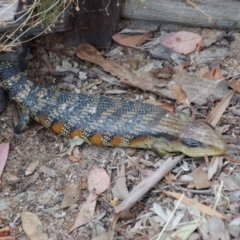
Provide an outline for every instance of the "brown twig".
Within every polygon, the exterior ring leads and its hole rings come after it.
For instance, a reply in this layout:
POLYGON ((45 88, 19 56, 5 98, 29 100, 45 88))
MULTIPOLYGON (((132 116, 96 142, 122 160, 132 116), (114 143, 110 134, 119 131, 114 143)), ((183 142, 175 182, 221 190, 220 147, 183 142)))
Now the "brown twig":
POLYGON ((174 158, 175 159, 170 158, 164 162, 160 168, 155 171, 152 175, 146 178, 136 186, 132 190, 129 195, 119 206, 115 208, 115 213, 118 213, 122 211, 130 208, 145 194, 153 187, 169 172, 183 159, 185 155, 181 155, 174 158))
POLYGON ((145 91, 150 91, 162 96, 162 94, 160 90, 156 87, 158 83, 156 79, 150 78, 144 78, 138 75, 130 70, 126 67, 112 61, 104 59, 104 58, 100 53, 99 51, 89 44, 85 43, 84 44, 80 44, 77 49, 77 56, 81 59, 93 63, 102 67, 106 72, 110 72, 111 74, 112 75, 118 77, 121 83, 123 83, 129 86, 133 86, 137 88, 141 89, 145 91))
MULTIPOLYGON (((213 195, 214 195, 213 191, 212 189, 202 190, 191 189, 180 187, 178 187, 174 185, 172 185, 176 191, 177 190, 187 192, 197 194, 213 195)), ((162 192, 162 190, 157 190, 158 192, 162 192)), ((157 191, 152 191, 155 192, 157 191)))

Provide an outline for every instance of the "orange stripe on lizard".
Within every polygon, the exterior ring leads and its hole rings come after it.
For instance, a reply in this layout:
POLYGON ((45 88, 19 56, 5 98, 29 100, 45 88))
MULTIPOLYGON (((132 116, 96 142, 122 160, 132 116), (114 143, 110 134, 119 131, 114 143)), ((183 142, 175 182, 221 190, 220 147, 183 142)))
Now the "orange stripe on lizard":
POLYGON ((62 122, 58 122, 54 123, 51 127, 51 129, 56 133, 61 133, 61 132, 64 127, 64 123, 62 122))
POLYGON ((74 131, 70 133, 70 137, 73 138, 77 136, 77 137, 82 138, 83 138, 83 131, 81 129, 78 129, 74 130, 74 131))
POLYGON ((120 136, 116 136, 109 142, 112 144, 115 146, 116 146, 120 145, 122 141, 122 137, 120 136))
POLYGON ((147 136, 143 136, 141 137, 140 137, 130 140, 129 144, 130 146, 133 145, 133 146, 138 144, 144 141, 148 138, 147 136))
POLYGON ((101 133, 97 133, 91 137, 90 142, 93 144, 98 145, 102 144, 102 134, 101 133))

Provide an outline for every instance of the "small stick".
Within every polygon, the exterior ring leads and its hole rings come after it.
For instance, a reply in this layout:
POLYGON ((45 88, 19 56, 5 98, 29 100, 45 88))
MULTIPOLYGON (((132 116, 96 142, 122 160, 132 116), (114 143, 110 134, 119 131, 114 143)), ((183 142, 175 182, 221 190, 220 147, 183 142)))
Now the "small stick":
POLYGON ((183 159, 185 155, 183 154, 181 155, 174 158, 175 159, 170 158, 164 162, 160 168, 155 171, 152 175, 146 178, 136 186, 132 190, 129 195, 120 205, 115 208, 115 213, 118 213, 122 211, 130 208, 143 196, 153 187, 169 172, 183 159))

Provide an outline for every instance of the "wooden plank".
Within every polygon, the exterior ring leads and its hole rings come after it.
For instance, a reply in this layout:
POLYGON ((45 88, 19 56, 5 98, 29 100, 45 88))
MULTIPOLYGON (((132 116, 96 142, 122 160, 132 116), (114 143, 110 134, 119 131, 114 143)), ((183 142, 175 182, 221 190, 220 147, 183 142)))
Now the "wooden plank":
POLYGON ((183 1, 179 0, 147 0, 143 1, 139 0, 126 0, 125 6, 122 12, 122 17, 133 19, 151 20, 156 21, 170 23, 177 23, 186 25, 191 26, 206 27, 234 29, 240 29, 240 1, 234 0, 213 0, 215 1, 207 0, 196 0, 198 1, 186 0, 183 1))

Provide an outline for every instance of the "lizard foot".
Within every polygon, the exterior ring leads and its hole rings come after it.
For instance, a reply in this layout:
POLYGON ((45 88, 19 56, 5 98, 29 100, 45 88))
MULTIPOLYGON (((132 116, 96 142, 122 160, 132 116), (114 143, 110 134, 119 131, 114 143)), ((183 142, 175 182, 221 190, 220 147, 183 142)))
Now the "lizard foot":
POLYGON ((77 137, 75 137, 71 139, 70 140, 70 146, 67 151, 64 152, 56 156, 59 156, 61 158, 66 155, 70 155, 68 156, 72 155, 72 152, 75 146, 82 145, 84 141, 84 140, 76 136, 77 137))

